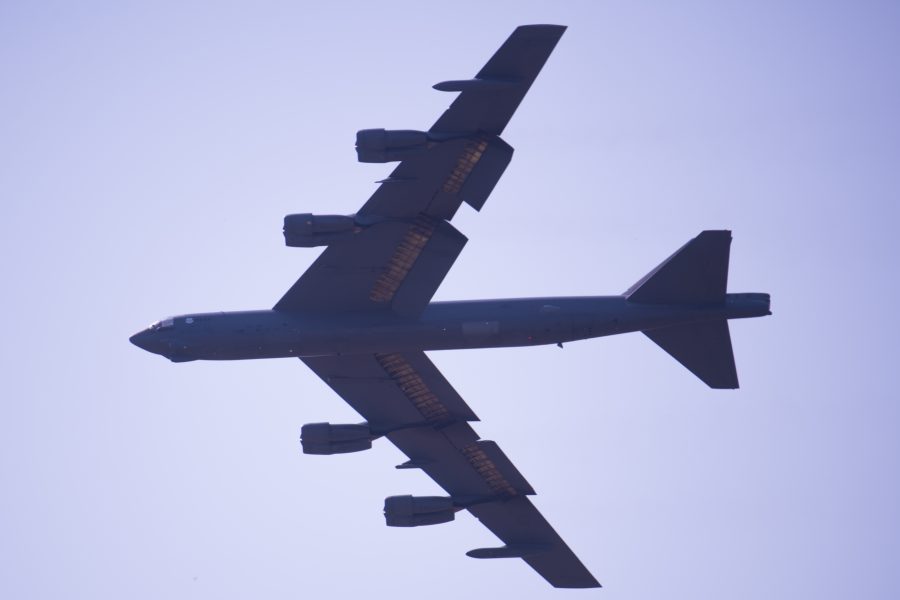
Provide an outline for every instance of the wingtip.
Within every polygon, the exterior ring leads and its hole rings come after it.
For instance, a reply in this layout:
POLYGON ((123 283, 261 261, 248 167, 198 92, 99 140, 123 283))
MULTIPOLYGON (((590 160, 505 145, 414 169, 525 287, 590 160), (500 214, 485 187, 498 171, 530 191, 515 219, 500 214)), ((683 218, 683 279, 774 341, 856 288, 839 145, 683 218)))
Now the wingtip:
POLYGON ((559 585, 553 584, 553 587, 559 589, 596 589, 604 587, 600 583, 595 580, 591 582, 587 583, 573 583, 563 584, 559 585))
POLYGON ((533 35, 561 37, 568 27, 565 25, 547 24, 530 24, 528 25, 522 25, 516 28, 515 33, 528 33, 533 35))

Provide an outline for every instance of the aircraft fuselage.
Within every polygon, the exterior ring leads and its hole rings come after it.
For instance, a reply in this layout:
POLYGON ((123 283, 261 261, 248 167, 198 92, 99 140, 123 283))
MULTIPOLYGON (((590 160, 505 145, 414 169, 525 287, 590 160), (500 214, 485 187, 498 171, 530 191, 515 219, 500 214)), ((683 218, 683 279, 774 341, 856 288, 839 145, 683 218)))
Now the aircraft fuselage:
POLYGON ((560 343, 711 319, 755 317, 769 314, 769 295, 752 293, 727 295, 724 303, 701 305, 640 304, 628 301, 625 296, 557 297, 441 302, 431 303, 419 319, 402 318, 391 313, 348 313, 337 315, 285 312, 270 310, 189 314, 170 318, 132 336, 131 340, 135 345, 178 362, 197 360, 231 360, 388 352, 527 346, 560 343))

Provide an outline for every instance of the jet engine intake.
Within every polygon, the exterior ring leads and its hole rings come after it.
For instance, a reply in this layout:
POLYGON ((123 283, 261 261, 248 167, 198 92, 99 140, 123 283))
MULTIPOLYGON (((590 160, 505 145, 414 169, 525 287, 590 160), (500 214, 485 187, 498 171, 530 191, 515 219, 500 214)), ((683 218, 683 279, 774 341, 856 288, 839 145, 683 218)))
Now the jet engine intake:
POLYGON ((285 216, 283 229, 286 245, 290 247, 308 247, 324 246, 347 239, 360 230, 355 221, 353 216, 339 215, 316 215, 308 214, 293 214, 285 216))
POLYGON ((372 441, 375 437, 367 424, 347 424, 335 425, 328 423, 313 423, 304 425, 301 429, 301 444, 303 453, 307 454, 328 455, 355 452, 370 449, 372 445, 372 441))
POLYGON ((436 496, 426 497, 417 497, 409 495, 392 496, 385 499, 384 512, 387 525, 395 527, 413 527, 425 525, 431 525, 449 522, 454 520, 457 509, 454 505, 452 498, 436 496))
POLYGON ((410 130, 367 129, 358 131, 356 137, 356 148, 359 162, 374 163, 382 163, 400 161, 419 153, 427 150, 428 144, 428 138, 426 132, 410 130))

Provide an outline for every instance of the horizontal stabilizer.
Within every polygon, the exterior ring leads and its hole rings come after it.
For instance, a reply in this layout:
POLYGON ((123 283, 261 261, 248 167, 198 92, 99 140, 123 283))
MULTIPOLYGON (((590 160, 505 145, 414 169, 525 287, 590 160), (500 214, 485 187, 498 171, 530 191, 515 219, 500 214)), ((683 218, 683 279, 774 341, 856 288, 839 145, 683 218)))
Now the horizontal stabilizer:
POLYGON ((727 320, 723 320, 704 321, 677 325, 644 331, 643 333, 710 387, 716 389, 735 389, 739 387, 727 320))
POLYGON ((659 304, 695 304, 716 303, 724 301, 727 284, 731 232, 726 230, 717 231, 709 230, 700 233, 630 288, 625 294, 628 300, 636 303, 659 304))

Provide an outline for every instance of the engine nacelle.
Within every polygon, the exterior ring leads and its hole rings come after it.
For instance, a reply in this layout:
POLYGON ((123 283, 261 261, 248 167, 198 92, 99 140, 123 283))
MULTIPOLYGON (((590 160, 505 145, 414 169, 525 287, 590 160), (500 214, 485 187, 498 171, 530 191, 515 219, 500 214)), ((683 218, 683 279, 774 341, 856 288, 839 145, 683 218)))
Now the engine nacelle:
POLYGON ((308 247, 325 246, 348 239, 361 229, 356 225, 354 216, 336 215, 291 214, 284 217, 284 224, 283 229, 286 245, 292 247, 308 247))
POLYGON ((409 495, 401 496, 392 496, 385 499, 384 512, 387 525, 395 527, 411 527, 437 524, 454 521, 456 509, 451 497, 417 497, 409 495))
POLYGON ((357 424, 335 425, 328 423, 313 423, 304 425, 301 429, 301 444, 303 453, 308 454, 326 455, 355 452, 370 449, 374 438, 367 424, 357 424))
POLYGON ((410 130, 367 129, 358 131, 356 137, 356 148, 359 162, 374 163, 382 163, 400 161, 426 150, 428 146, 428 138, 426 132, 410 130))

